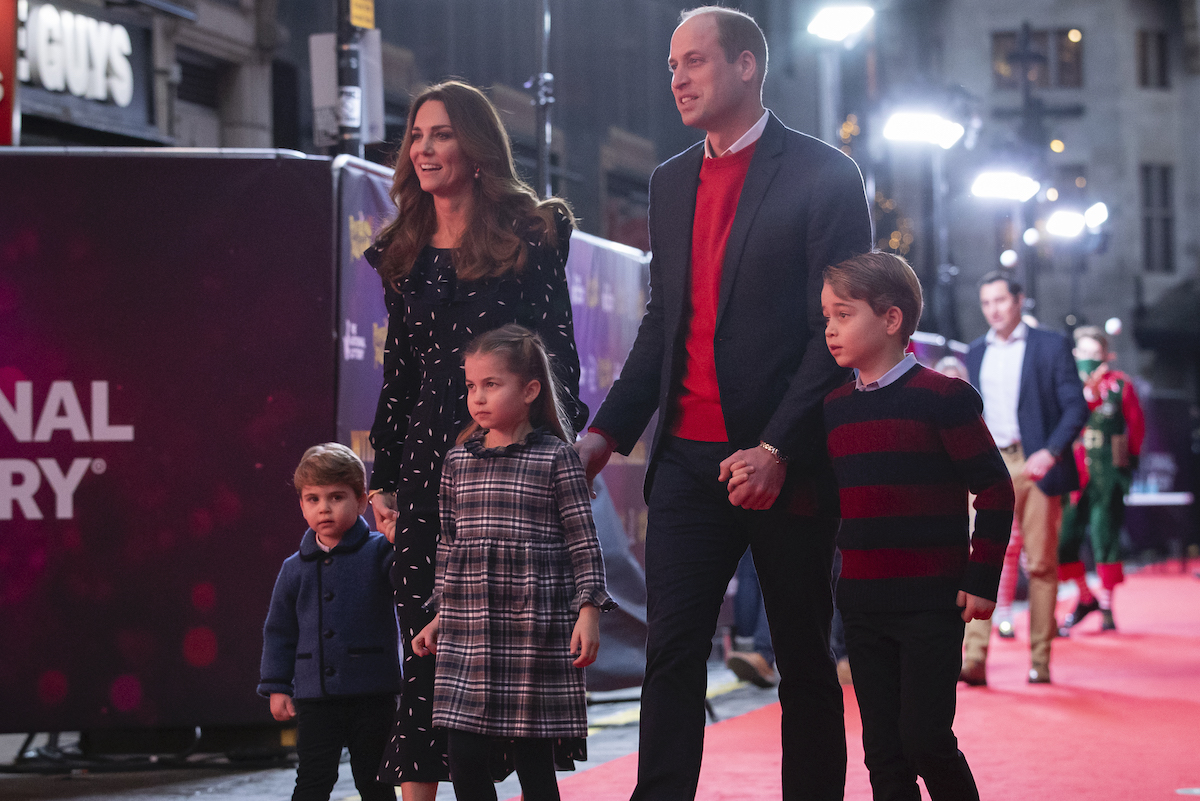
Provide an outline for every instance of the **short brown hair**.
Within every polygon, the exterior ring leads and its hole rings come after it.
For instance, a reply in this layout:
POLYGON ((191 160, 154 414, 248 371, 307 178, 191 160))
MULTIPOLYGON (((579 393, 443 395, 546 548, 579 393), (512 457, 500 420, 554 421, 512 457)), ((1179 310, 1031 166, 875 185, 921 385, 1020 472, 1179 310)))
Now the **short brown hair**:
POLYGON ((365 468, 361 460, 350 448, 335 442, 328 442, 308 448, 294 473, 294 487, 299 494, 305 486, 328 486, 336 484, 348 485, 361 498, 366 492, 365 468))
POLYGON ((923 297, 920 281, 906 260, 897 255, 877 250, 873 250, 826 267, 823 273, 824 280, 839 297, 867 302, 876 315, 882 315, 892 306, 898 307, 903 316, 900 332, 906 343, 916 330, 923 308, 923 297))
POLYGON ((764 34, 753 17, 739 10, 715 5, 706 5, 683 11, 680 15, 680 24, 693 17, 705 14, 712 14, 718 30, 718 42, 724 53, 728 63, 734 63, 740 56, 742 52, 749 51, 756 60, 757 82, 760 89, 765 79, 768 62, 768 49, 764 34))
POLYGON ((1098 326, 1091 325, 1077 327, 1073 332, 1074 341, 1077 343, 1084 338, 1089 338, 1098 342, 1106 354, 1109 353, 1109 343, 1107 335, 1103 329, 1098 326))

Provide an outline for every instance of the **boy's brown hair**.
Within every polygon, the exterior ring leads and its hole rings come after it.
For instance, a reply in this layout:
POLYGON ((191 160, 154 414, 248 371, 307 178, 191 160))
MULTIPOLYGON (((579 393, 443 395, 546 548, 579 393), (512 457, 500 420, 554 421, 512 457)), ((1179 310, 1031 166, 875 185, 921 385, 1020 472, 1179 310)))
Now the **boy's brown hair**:
POLYGON ((873 250, 826 267, 823 273, 823 279, 839 297, 866 302, 876 315, 882 315, 892 306, 898 307, 903 315, 900 333, 906 344, 916 329, 923 309, 923 296, 920 281, 907 261, 900 256, 877 250, 873 250))
POLYGON ((350 448, 335 442, 328 442, 308 448, 294 473, 294 487, 299 494, 305 486, 327 486, 337 484, 345 484, 355 491, 357 497, 362 498, 366 492, 365 468, 361 460, 350 448))

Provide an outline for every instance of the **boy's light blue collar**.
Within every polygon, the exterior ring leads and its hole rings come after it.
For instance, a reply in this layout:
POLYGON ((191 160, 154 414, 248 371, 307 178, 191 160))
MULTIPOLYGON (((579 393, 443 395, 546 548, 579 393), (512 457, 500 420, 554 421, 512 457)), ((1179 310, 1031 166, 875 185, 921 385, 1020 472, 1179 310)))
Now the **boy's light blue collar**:
POLYGON ((861 391, 872 391, 883 388, 893 383, 917 363, 915 355, 910 352, 905 354, 904 358, 877 380, 864 385, 857 369, 855 369, 855 389, 861 391))

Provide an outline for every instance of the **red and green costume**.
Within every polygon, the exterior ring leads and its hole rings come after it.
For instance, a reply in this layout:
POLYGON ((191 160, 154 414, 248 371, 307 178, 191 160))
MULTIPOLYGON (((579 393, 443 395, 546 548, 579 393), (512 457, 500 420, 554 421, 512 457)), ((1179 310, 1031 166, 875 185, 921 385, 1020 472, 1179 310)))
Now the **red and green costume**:
POLYGON ((1059 579, 1065 581, 1084 577, 1085 569, 1079 554, 1085 531, 1089 531, 1098 574, 1103 588, 1110 590, 1124 580, 1118 535, 1124 518, 1124 498, 1130 488, 1133 463, 1140 453, 1144 434, 1144 417, 1133 383, 1126 374, 1102 365, 1088 376, 1084 384, 1084 392, 1091 414, 1073 449, 1080 476, 1081 490, 1071 493, 1071 504, 1064 510, 1059 545, 1059 579))

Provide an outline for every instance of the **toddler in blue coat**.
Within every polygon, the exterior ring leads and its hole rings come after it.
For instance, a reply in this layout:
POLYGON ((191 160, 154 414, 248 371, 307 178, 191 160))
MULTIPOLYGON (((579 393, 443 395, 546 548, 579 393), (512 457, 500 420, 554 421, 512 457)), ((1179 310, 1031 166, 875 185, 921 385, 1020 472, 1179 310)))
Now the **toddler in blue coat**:
POLYGON ((375 779, 393 719, 400 680, 392 586, 387 575, 394 557, 393 547, 380 533, 371 531, 362 516, 367 504, 365 468, 352 450, 338 443, 327 443, 307 449, 293 477, 308 528, 297 552, 285 560, 276 582, 266 622, 258 693, 269 698, 272 715, 280 722, 296 718, 298 766, 293 801, 327 801, 336 782, 342 747, 348 747, 354 782, 363 801, 395 801, 394 788, 375 779))

